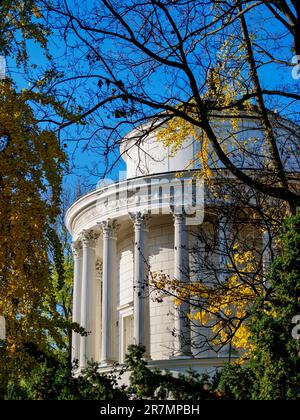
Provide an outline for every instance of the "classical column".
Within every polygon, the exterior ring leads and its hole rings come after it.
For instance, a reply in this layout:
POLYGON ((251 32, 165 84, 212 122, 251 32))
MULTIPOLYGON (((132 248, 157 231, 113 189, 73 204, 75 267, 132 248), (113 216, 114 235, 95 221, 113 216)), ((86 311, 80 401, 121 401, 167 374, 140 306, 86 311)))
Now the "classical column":
POLYGON ((101 361, 101 356, 102 334, 102 281, 103 267, 102 260, 98 259, 96 262, 96 290, 96 339, 95 343, 96 353, 96 361, 101 361))
POLYGON ((147 261, 146 232, 148 232, 149 219, 148 215, 144 215, 141 211, 136 213, 129 213, 129 216, 133 222, 134 226, 134 274, 133 278, 134 284, 134 342, 138 345, 144 345, 146 348, 146 352, 145 357, 149 357, 149 345, 148 334, 146 334, 146 328, 149 327, 149 304, 148 300, 149 298, 147 280, 147 272, 148 270, 147 261))
MULTIPOLYGON (((74 260, 74 268, 73 291, 73 322, 81 325, 81 295, 82 273, 82 244, 79 240, 75 242, 72 242, 72 248, 74 260)), ((79 361, 80 357, 80 335, 72 331, 72 361, 79 361)))
POLYGON ((81 303, 81 325, 85 330, 88 336, 81 336, 80 341, 80 368, 86 367, 88 360, 95 359, 95 332, 96 310, 95 292, 96 288, 96 284, 95 263, 96 263, 95 252, 96 244, 99 234, 93 231, 83 231, 81 236, 83 247, 82 278, 81 303))
POLYGON ((114 221, 107 220, 101 223, 103 234, 103 245, 102 292, 102 334, 101 357, 101 362, 104 364, 109 364, 115 359, 114 332, 116 321, 115 316, 116 318, 115 310, 116 300, 117 272, 117 233, 119 225, 114 221))
POLYGON ((270 269, 270 265, 272 260, 272 253, 271 249, 272 243, 272 239, 270 231, 266 230, 264 230, 262 234, 262 265, 263 271, 264 281, 266 281, 266 276, 270 269))
MULTIPOLYGON (((186 227, 186 220, 184 214, 174 214, 174 277, 183 287, 189 283, 189 264, 188 241, 188 235, 186 227)), ((174 345, 175 349, 175 356, 191 356, 191 347, 190 324, 186 315, 190 312, 190 305, 187 297, 187 301, 175 306, 175 341, 174 345)))

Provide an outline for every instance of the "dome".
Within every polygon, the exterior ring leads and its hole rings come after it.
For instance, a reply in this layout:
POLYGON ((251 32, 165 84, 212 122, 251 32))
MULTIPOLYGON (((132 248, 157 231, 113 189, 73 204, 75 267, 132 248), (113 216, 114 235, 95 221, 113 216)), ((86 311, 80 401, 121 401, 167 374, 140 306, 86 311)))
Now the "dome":
MULTIPOLYGON (((174 154, 169 146, 165 146, 158 137, 158 133, 161 128, 154 128, 158 123, 153 122, 136 127, 126 135, 120 145, 120 152, 126 164, 126 179, 169 172, 178 172, 200 168, 200 163, 197 157, 201 148, 201 141, 196 141, 194 137, 190 136, 183 140, 181 148, 174 154)), ((265 158, 267 154, 264 130, 261 126, 261 121, 256 114, 248 112, 239 122, 237 127, 233 127, 232 119, 219 114, 211 120, 212 127, 230 160, 240 169, 265 169, 266 162, 265 158)), ((285 169, 289 172, 299 172, 299 152, 297 147, 300 128, 291 122, 282 118, 270 112, 270 118, 272 122, 277 144, 285 169)), ((224 168, 211 149, 209 155, 210 168, 224 168)), ((203 135, 199 129, 199 139, 203 135)))
POLYGON ((185 169, 195 169, 194 165, 190 168, 190 162, 194 159, 196 152, 195 147, 195 143, 192 138, 188 138, 183 142, 181 150, 172 156, 170 147, 166 147, 157 137, 158 131, 153 131, 145 136, 147 129, 144 125, 143 127, 137 128, 128 133, 121 144, 120 149, 121 155, 126 163, 127 171, 126 169, 127 179, 155 174, 178 171, 181 171, 185 169))

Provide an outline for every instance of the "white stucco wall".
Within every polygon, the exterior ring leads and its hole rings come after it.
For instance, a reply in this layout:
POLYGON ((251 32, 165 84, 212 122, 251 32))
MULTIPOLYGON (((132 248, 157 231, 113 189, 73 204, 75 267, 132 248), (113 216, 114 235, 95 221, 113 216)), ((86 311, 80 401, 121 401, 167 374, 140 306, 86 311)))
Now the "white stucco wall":
MULTIPOLYGON (((201 146, 201 141, 195 142, 194 138, 191 136, 184 140, 180 149, 175 155, 172 155, 170 147, 166 147, 157 138, 157 133, 153 132, 145 136, 145 132, 142 127, 134 130, 127 135, 121 145, 121 150, 123 158, 126 162, 127 170, 127 178, 133 178, 153 174, 175 171, 181 171, 187 169, 196 169, 200 162, 192 162, 195 158, 201 146), (134 146, 140 138, 138 146, 134 146)), ((259 122, 255 119, 246 117, 238 123, 238 127, 233 127, 231 120, 227 118, 215 118, 211 123, 214 130, 218 137, 225 142, 229 157, 238 167, 246 169, 251 168, 260 169, 264 167, 264 160, 263 156, 259 159, 260 152, 265 143, 265 136, 259 122), (239 153, 239 145, 243 145, 248 151, 248 153, 239 153)), ((277 127, 274 123, 274 129, 278 143, 279 151, 282 155, 283 163, 287 170, 296 170, 299 166, 299 154, 296 147, 297 143, 296 139, 291 136, 288 121, 281 120, 282 126, 277 127), (288 145, 291 152, 287 155, 284 151, 288 145)), ((214 162, 213 167, 216 165, 223 168, 223 166, 213 153, 210 153, 211 163, 214 162)))
MULTIPOLYGON (((172 336, 172 331, 174 327, 173 302, 171 298, 165 298, 163 302, 157 302, 150 298, 150 338, 151 344, 150 348, 152 360, 169 358, 172 352, 174 339, 172 336)), ((156 272, 163 271, 163 273, 171 277, 174 275, 174 229, 172 224, 164 224, 162 225, 154 226, 150 229, 149 236, 149 262, 151 271, 156 272)))
POLYGON ((118 278, 119 280, 117 298, 117 307, 120 307, 133 301, 133 237, 133 232, 128 232, 129 234, 127 237, 122 239, 118 244, 118 261, 116 262, 118 267, 118 278))
POLYGON ((172 155, 169 147, 165 147, 162 143, 158 141, 155 134, 151 133, 146 139, 144 139, 140 147, 132 147, 135 141, 125 140, 123 145, 128 150, 123 154, 123 158, 126 162, 126 175, 129 179, 141 176, 145 176, 151 174, 155 174, 176 171, 181 171, 185 169, 194 169, 189 165, 193 158, 195 149, 192 139, 186 140, 183 144, 182 149, 178 151, 175 155, 172 155))
MULTIPOLYGON (((151 358, 155 360, 168 358, 171 354, 174 340, 171 333, 174 326, 174 320, 172 312, 173 306, 172 299, 166 299, 161 303, 155 302, 150 298, 150 348, 151 358)), ((174 230, 171 218, 168 225, 167 224, 151 226, 148 236, 149 263, 151 271, 162 271, 166 274, 172 277, 174 270, 174 230)), ((132 305, 133 299, 133 231, 128 230, 128 234, 118 241, 118 253, 117 264, 118 268, 117 303, 116 307, 117 319, 120 319, 123 310, 127 311, 128 305, 132 305)), ((116 347, 121 358, 121 339, 120 335, 121 331, 120 321, 115 331, 116 347)))
MULTIPOLYGON (((150 298, 150 354, 152 360, 162 360, 169 359, 172 354, 174 343, 174 337, 171 335, 174 328, 174 306, 172 297, 164 298, 163 302, 156 302, 153 293, 150 298)), ((148 239, 149 265, 152 272, 162 272, 171 278, 174 276, 174 227, 172 217, 162 217, 156 216, 149 230, 148 239)), ((118 242, 118 256, 117 260, 118 272, 118 276, 116 314, 116 319, 120 319, 123 311, 127 312, 132 307, 133 299, 133 245, 134 241, 133 234, 133 230, 128 230, 127 235, 123 235, 118 242)), ((119 361, 121 357, 121 320, 115 329, 115 340, 119 361)), ((196 242, 197 234, 189 234, 189 248, 191 251, 196 242)), ((211 357, 216 355, 209 351, 205 351, 200 354, 197 352, 192 352, 199 357, 211 357)), ((212 235, 212 225, 207 224, 204 228, 207 233, 212 235)), ((195 263, 195 257, 190 253, 191 268, 195 263)), ((199 251, 199 243, 196 248, 197 252, 199 251)), ((192 228, 194 232, 198 228, 192 228)))

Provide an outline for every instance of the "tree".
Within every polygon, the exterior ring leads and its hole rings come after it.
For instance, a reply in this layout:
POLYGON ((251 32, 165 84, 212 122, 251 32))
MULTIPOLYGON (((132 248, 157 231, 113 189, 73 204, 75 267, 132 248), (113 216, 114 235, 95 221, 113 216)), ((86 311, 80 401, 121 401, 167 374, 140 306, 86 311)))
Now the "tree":
POLYGON ((23 66, 28 64, 28 54, 27 43, 33 41, 45 50, 47 45, 47 37, 49 33, 48 29, 41 23, 41 19, 42 15, 38 7, 38 1, 34 0, 28 0, 24 1, 16 0, 2 0, 0 7, 0 19, 1 23, 0 42, 0 53, 4 56, 12 56, 18 65, 23 66))
POLYGON ((259 302, 252 315, 251 326, 252 339, 255 350, 252 357, 251 366, 255 376, 256 382, 254 390, 254 398, 261 399, 299 399, 300 393, 299 383, 300 375, 299 341, 292 336, 292 318, 300 313, 299 289, 300 285, 299 255, 300 247, 300 218, 299 214, 284 223, 281 234, 282 246, 282 253, 273 263, 267 279, 270 284, 270 290, 268 299, 259 302))
POLYGON ((102 400, 113 400, 124 401, 129 400, 126 391, 126 387, 118 386, 118 381, 120 378, 119 372, 112 372, 109 374, 99 374, 99 365, 95 363, 90 363, 87 368, 82 371, 80 375, 76 376, 70 371, 68 361, 51 357, 40 352, 39 355, 39 363, 32 368, 30 376, 23 376, 17 381, 15 377, 4 389, 0 389, 0 400, 93 400, 97 401, 102 400))
POLYGON ((205 374, 201 374, 191 371, 186 375, 181 374, 177 377, 168 372, 162 372, 158 370, 151 371, 142 357, 145 350, 142 346, 130 346, 126 358, 126 367, 116 366, 109 374, 99 373, 99 363, 89 363, 87 368, 82 371, 80 375, 74 376, 70 371, 67 362, 48 356, 40 351, 38 355, 40 363, 34 367, 30 376, 25 376, 19 381, 10 382, 4 389, 0 389, 0 399, 25 400, 107 400, 113 400, 124 401, 140 399, 159 400, 171 399, 182 400, 217 400, 225 398, 217 389, 220 375, 217 373, 211 377, 205 374), (129 368, 130 376, 128 386, 122 385, 123 375, 129 368))
POLYGON ((219 375, 217 374, 211 378, 205 374, 202 375, 192 370, 186 374, 179 374, 178 377, 169 372, 162 372, 159 370, 151 371, 143 357, 145 350, 144 346, 135 346, 131 345, 128 349, 125 361, 127 367, 130 371, 130 385, 128 391, 131 398, 138 399, 153 399, 157 400, 161 399, 192 400, 218 400, 221 396, 217 389, 219 375))
MULTIPOLYGON (((24 346, 30 342, 38 343, 43 347, 46 343, 51 326, 50 321, 45 314, 46 307, 45 294, 49 292, 50 266, 49 250, 51 249, 51 241, 48 235, 60 210, 61 179, 65 158, 54 132, 39 128, 28 102, 27 92, 17 94, 9 80, 4 80, 0 87, 0 100, 1 104, 0 119, 2 134, 8 137, 8 145, 1 154, 0 173, 0 193, 1 197, 0 214, 1 235, 0 266, 0 313, 5 317, 7 329, 6 346, 9 358, 19 360, 24 367, 27 363, 24 346)), ((55 305, 52 297, 50 305, 55 305)))
MULTIPOLYGON (((145 123, 135 140, 142 147, 142 140, 149 132, 164 126, 168 123, 186 128, 185 133, 194 132, 200 145, 207 149, 219 168, 226 168, 233 176, 258 192, 285 201, 294 213, 300 197, 294 187, 294 175, 290 173, 298 166, 297 140, 300 136, 298 127, 286 121, 288 114, 296 123, 300 114, 294 104, 299 101, 300 95, 293 91, 294 87, 285 82, 278 90, 272 80, 263 83, 263 75, 275 68, 282 72, 291 64, 290 49, 294 44, 293 34, 298 30, 297 9, 293 1, 288 8, 287 3, 244 1, 223 2, 177 1, 124 2, 104 0, 100 2, 89 2, 84 14, 81 5, 75 0, 69 2, 43 1, 51 17, 59 20, 68 49, 76 55, 76 51, 85 52, 86 59, 79 70, 55 83, 55 88, 84 80, 88 81, 89 100, 83 104, 84 112, 77 118, 86 120, 92 116, 90 144, 94 146, 93 139, 101 130, 103 134, 103 144, 99 145, 107 156, 119 143, 126 128, 145 123), (241 126, 245 113, 263 133, 259 148, 253 146, 253 138, 246 137, 241 144, 238 140, 243 130, 241 126), (274 43, 271 50, 263 34, 267 30, 274 43), (290 34, 286 37, 283 13, 286 20, 290 20, 290 34), (286 48, 276 48, 282 36, 286 42, 286 48), (230 132, 225 128, 224 120, 233 122, 230 132), (216 126, 215 118, 223 125, 223 135, 216 126), (271 112, 275 107, 286 111, 279 114, 271 112), (287 134, 280 140, 280 131, 283 127, 287 134), (257 168, 264 174, 257 176, 257 168), (91 23, 90 15, 96 16, 91 23)), ((81 83, 77 92, 83 92, 81 83)))
MULTIPOLYGON (((252 349, 248 324, 253 303, 258 297, 267 298, 269 289, 265 279, 271 262, 278 252, 278 234, 282 221, 287 214, 285 206, 279 201, 274 200, 270 202, 265 196, 245 187, 243 183, 214 180, 207 188, 206 195, 213 197, 213 205, 206 204, 207 208, 203 223, 197 227, 187 227, 189 238, 188 250, 190 255, 189 267, 183 266, 181 270, 184 278, 188 278, 189 282, 181 282, 176 278, 172 278, 163 272, 151 272, 147 284, 152 299, 158 302, 170 298, 179 309, 184 301, 190 308, 187 314, 180 310, 181 316, 186 318, 191 330, 191 336, 181 338, 189 341, 185 344, 191 345, 194 355, 200 355, 210 350, 217 353, 223 350, 223 356, 227 355, 229 359, 239 351, 245 358, 252 349)), ((178 331, 174 329, 172 334, 177 335, 178 331)))
MULTIPOLYGON (((0 53, 13 56, 19 65, 28 59, 26 44, 28 38, 45 47, 49 28, 61 28, 61 36, 67 51, 68 75, 64 76, 65 65, 50 68, 43 76, 31 77, 33 87, 18 94, 9 81, 3 82, 3 134, 9 141, 5 154, 10 160, 4 159, 0 190, 3 195, 2 210, 5 246, 2 251, 1 279, 9 289, 2 288, 1 309, 8 319, 9 335, 14 324, 36 319, 38 328, 28 329, 31 337, 18 337, 18 348, 28 341, 48 346, 44 329, 50 328, 49 314, 55 314, 57 329, 51 327, 56 343, 63 343, 66 336, 57 330, 63 325, 56 306, 57 300, 62 304, 61 310, 70 316, 63 285, 64 271, 61 261, 62 254, 53 223, 59 207, 53 193, 59 183, 56 164, 63 161, 53 127, 61 131, 78 122, 84 123, 89 147, 99 150, 106 159, 105 173, 112 167, 112 155, 128 128, 143 124, 134 141, 143 148, 143 139, 153 130, 161 131, 161 140, 176 152, 185 137, 192 135, 199 149, 200 175, 204 176, 211 189, 217 179, 220 186, 230 173, 239 185, 247 188, 242 201, 256 193, 260 201, 252 213, 264 220, 267 212, 267 226, 273 239, 287 209, 294 214, 300 201, 297 187, 299 164, 299 87, 283 75, 290 73, 291 51, 298 53, 299 7, 295 1, 163 1, 153 0, 145 2, 110 0, 83 3, 76 1, 43 1, 3 1, 0 7, 3 30, 0 37, 0 53), (242 125, 246 114, 255 132, 261 131, 262 136, 249 135, 242 125), (21 281, 12 270, 22 269, 21 255, 27 256, 28 262, 21 281), (19 210, 16 223, 5 224, 4 214, 15 214, 19 210), (27 203, 28 189, 41 207, 36 209, 27 203), (264 76, 276 70, 282 77, 281 84, 264 76), (50 131, 37 125, 41 121, 53 124, 50 131), (272 213, 274 199, 278 205, 280 217, 272 213), (75 96, 84 98, 80 108, 72 100, 75 96), (56 260, 54 277, 50 269, 52 258, 56 260), (39 211, 43 214, 35 227, 32 220, 38 217, 39 211), (50 248, 55 251, 56 257, 47 255, 50 248), (34 106, 35 116, 28 106, 29 101, 34 106), (31 309, 23 314, 26 301, 31 309), (30 183, 29 179, 38 180, 37 187, 30 183), (28 129, 33 118, 34 132, 28 129), (52 211, 49 204, 53 199, 54 205, 52 211), (18 254, 12 243, 18 244, 18 254), (25 220, 26 211, 32 216, 25 220), (10 111, 16 109, 17 116, 10 111), (28 119, 22 117, 28 113, 28 119)), ((223 308, 223 315, 216 311, 216 322, 225 333, 221 342, 230 340, 240 321, 249 316, 248 301, 254 302, 257 293, 263 302, 267 301, 269 290, 263 282, 261 255, 258 266, 244 243, 231 246, 227 255, 231 261, 230 279, 210 294, 211 299, 199 300, 199 295, 208 294, 208 290, 197 289, 195 306, 210 312, 216 297, 223 308), (236 302, 241 302, 241 294, 233 297, 232 290, 244 290, 240 314, 234 313, 235 322, 227 315, 228 295, 236 302)), ((9 355, 14 353, 14 341, 9 339, 9 355)), ((211 265, 210 270, 215 277, 215 266, 211 265)))
POLYGON ((293 0, 289 2, 285 0, 283 1, 266 1, 264 2, 266 6, 278 20, 282 23, 284 27, 286 27, 293 37, 294 39, 294 49, 296 54, 300 55, 300 9, 298 1, 293 0))
POLYGON ((281 240, 282 250, 280 255, 273 262, 267 280, 269 284, 268 297, 256 299, 249 325, 251 336, 251 340, 254 349, 251 357, 246 367, 240 367, 232 366, 226 369, 223 375, 223 388, 226 394, 238 399, 246 394, 248 399, 278 400, 290 400, 299 399, 300 394, 299 383, 300 362, 299 353, 299 341, 292 336, 292 318, 300 313, 299 294, 300 274, 299 267, 300 233, 300 214, 286 220, 281 231, 281 240))
POLYGON ((48 303, 47 308, 48 310, 47 315, 57 326, 57 334, 53 337, 49 336, 49 340, 55 355, 64 361, 68 360, 70 373, 72 369, 72 332, 75 331, 82 335, 86 333, 82 327, 72 321, 73 299, 73 278, 74 268, 70 239, 64 221, 66 210, 77 197, 84 187, 81 183, 77 183, 74 189, 65 187, 61 195, 61 202, 60 213, 56 219, 55 224, 47 233, 52 246, 50 255, 51 265, 51 272, 49 292, 45 294, 45 299, 48 303))
POLYGON ((56 351, 66 346, 64 334, 66 329, 70 330, 72 324, 66 313, 69 299, 65 291, 67 283, 65 277, 66 269, 63 265, 63 251, 56 229, 57 219, 61 211, 61 185, 67 159, 57 133, 45 122, 54 116, 64 119, 75 115, 68 112, 69 103, 61 102, 52 94, 43 94, 38 87, 46 85, 56 74, 47 49, 47 38, 49 31, 41 21, 42 15, 37 1, 1 1, 0 10, 1 19, 0 28, 0 53, 8 60, 8 72, 11 76, 11 66, 16 64, 25 79, 36 66, 32 64, 29 49, 33 45, 46 55, 46 64, 50 64, 50 69, 38 69, 39 79, 33 84, 21 89, 9 76, 0 81, 0 133, 1 139, 0 190, 1 203, 0 208, 1 241, 0 262, 0 313, 5 317, 7 334, 5 346, 1 348, 2 353, 1 366, 3 373, 4 383, 15 375, 16 379, 25 371, 36 363, 33 348, 47 353, 54 347, 56 351), (63 304, 64 314, 58 304, 63 304))
MULTIPOLYGON (((258 237, 267 231, 269 238, 268 245, 246 243, 239 238, 227 250, 225 257, 229 260, 227 282, 221 282, 216 265, 205 259, 203 267, 209 270, 215 281, 214 288, 207 289, 199 273, 199 285, 193 284, 192 306, 196 311, 194 316, 205 318, 207 324, 214 322, 216 336, 220 346, 233 340, 246 346, 249 331, 245 326, 253 300, 265 292, 263 264, 263 247, 274 253, 274 238, 287 211, 294 214, 299 203, 299 155, 298 151, 299 133, 299 89, 293 84, 291 76, 283 77, 280 85, 271 77, 266 80, 266 75, 274 72, 291 74, 291 51, 298 52, 296 34, 299 29, 299 10, 295 2, 219 1, 149 1, 145 2, 109 0, 87 3, 83 13, 82 2, 72 0, 63 2, 54 1, 42 1, 48 13, 48 25, 52 26, 58 22, 71 60, 82 63, 67 77, 56 81, 52 88, 73 89, 78 93, 86 92, 82 113, 74 121, 82 120, 89 122, 88 145, 106 157, 105 173, 117 162, 111 157, 127 130, 136 125, 140 127, 132 136, 137 146, 143 148, 143 141, 151 131, 156 131, 158 138, 175 154, 187 137, 192 137, 199 152, 195 158, 200 167, 197 175, 205 178, 206 183, 218 200, 228 178, 232 184, 227 189, 228 203, 222 202, 225 208, 232 206, 232 195, 237 187, 242 196, 235 195, 234 209, 243 217, 242 203, 250 211, 252 228, 259 224, 258 237), (256 202, 249 205, 249 199, 256 202), (83 80, 87 87, 84 91, 83 80)), ((186 293, 186 288, 176 285, 171 292, 180 301, 186 293)), ((170 291, 160 275, 154 286, 165 293, 170 291)), ((60 126, 66 128, 72 121, 60 126)), ((223 212, 220 204, 218 211, 223 212)))

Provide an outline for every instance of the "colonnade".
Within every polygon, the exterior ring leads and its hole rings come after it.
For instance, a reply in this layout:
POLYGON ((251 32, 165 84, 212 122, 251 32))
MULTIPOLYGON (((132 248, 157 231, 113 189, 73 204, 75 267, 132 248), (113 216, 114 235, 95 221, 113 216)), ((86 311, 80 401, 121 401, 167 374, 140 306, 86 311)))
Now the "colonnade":
MULTIPOLYGON (((113 344, 113 328, 116 324, 116 309, 112 303, 116 301, 113 294, 116 293, 117 275, 117 241, 119 226, 116 220, 107 220, 99 223, 96 230, 84 230, 72 244, 74 259, 73 318, 73 322, 84 328, 87 334, 83 336, 73 331, 72 346, 72 358, 78 360, 80 368, 85 367, 89 359, 97 360, 95 345, 96 323, 96 289, 97 285, 96 264, 96 248, 102 238, 102 270, 101 335, 101 364, 110 365, 116 358, 115 350, 113 344)), ((146 357, 150 357, 149 350, 150 343, 149 330, 149 297, 147 289, 148 263, 148 242, 149 216, 139 212, 127 214, 133 224, 134 232, 133 301, 134 343, 146 346, 146 357)), ((184 214, 174 214, 174 277, 184 284, 189 281, 189 263, 186 225, 184 214)), ((184 314, 190 312, 187 302, 175 307, 174 344, 175 356, 187 356, 191 355, 190 344, 190 331, 189 324, 184 314)))

